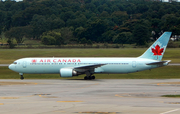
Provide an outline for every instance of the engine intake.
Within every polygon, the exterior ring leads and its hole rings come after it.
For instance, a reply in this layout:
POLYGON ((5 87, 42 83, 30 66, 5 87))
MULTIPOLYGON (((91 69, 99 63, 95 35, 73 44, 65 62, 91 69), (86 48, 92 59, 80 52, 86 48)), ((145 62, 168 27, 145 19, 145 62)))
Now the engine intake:
POLYGON ((60 76, 63 77, 69 77, 78 76, 77 72, 74 70, 70 68, 63 68, 61 69, 60 70, 60 76))

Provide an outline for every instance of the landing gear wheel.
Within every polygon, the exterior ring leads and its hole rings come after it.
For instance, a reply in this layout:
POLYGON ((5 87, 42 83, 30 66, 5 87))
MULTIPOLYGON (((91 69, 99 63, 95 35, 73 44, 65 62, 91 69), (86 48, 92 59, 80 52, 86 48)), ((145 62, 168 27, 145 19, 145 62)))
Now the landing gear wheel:
POLYGON ((85 75, 84 80, 94 80, 95 78, 95 76, 86 76, 85 75))
POLYGON ((84 78, 84 80, 87 80, 88 79, 86 75, 84 78))
POLYGON ((95 78, 95 76, 92 76, 93 81, 95 78))
POLYGON ((88 79, 91 80, 93 78, 90 76, 88 76, 88 79))
POLYGON ((22 81, 24 78, 22 74, 20 78, 22 81))

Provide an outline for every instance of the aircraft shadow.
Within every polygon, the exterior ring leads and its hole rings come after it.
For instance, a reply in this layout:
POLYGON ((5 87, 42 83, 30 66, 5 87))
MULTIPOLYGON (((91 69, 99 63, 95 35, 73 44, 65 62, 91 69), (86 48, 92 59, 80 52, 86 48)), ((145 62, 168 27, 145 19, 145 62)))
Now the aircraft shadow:
POLYGON ((63 79, 66 80, 74 80, 87 81, 101 81, 98 79, 90 80, 78 79, 63 79))

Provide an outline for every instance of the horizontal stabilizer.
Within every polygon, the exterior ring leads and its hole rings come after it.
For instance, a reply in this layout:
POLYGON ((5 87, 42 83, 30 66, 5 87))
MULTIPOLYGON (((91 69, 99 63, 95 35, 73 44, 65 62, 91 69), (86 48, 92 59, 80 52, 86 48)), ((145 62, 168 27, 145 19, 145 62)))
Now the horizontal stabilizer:
POLYGON ((172 60, 169 60, 165 61, 161 61, 149 63, 145 64, 147 65, 163 65, 165 63, 169 64, 168 63, 172 60))

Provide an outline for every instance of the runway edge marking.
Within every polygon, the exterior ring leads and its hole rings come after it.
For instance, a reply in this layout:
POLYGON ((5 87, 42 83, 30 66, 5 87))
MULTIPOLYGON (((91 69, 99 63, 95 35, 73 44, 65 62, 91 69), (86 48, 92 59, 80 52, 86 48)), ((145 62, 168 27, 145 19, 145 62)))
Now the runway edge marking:
POLYGON ((159 114, 167 114, 172 112, 176 112, 176 111, 180 110, 180 109, 176 109, 172 110, 165 112, 159 114))

